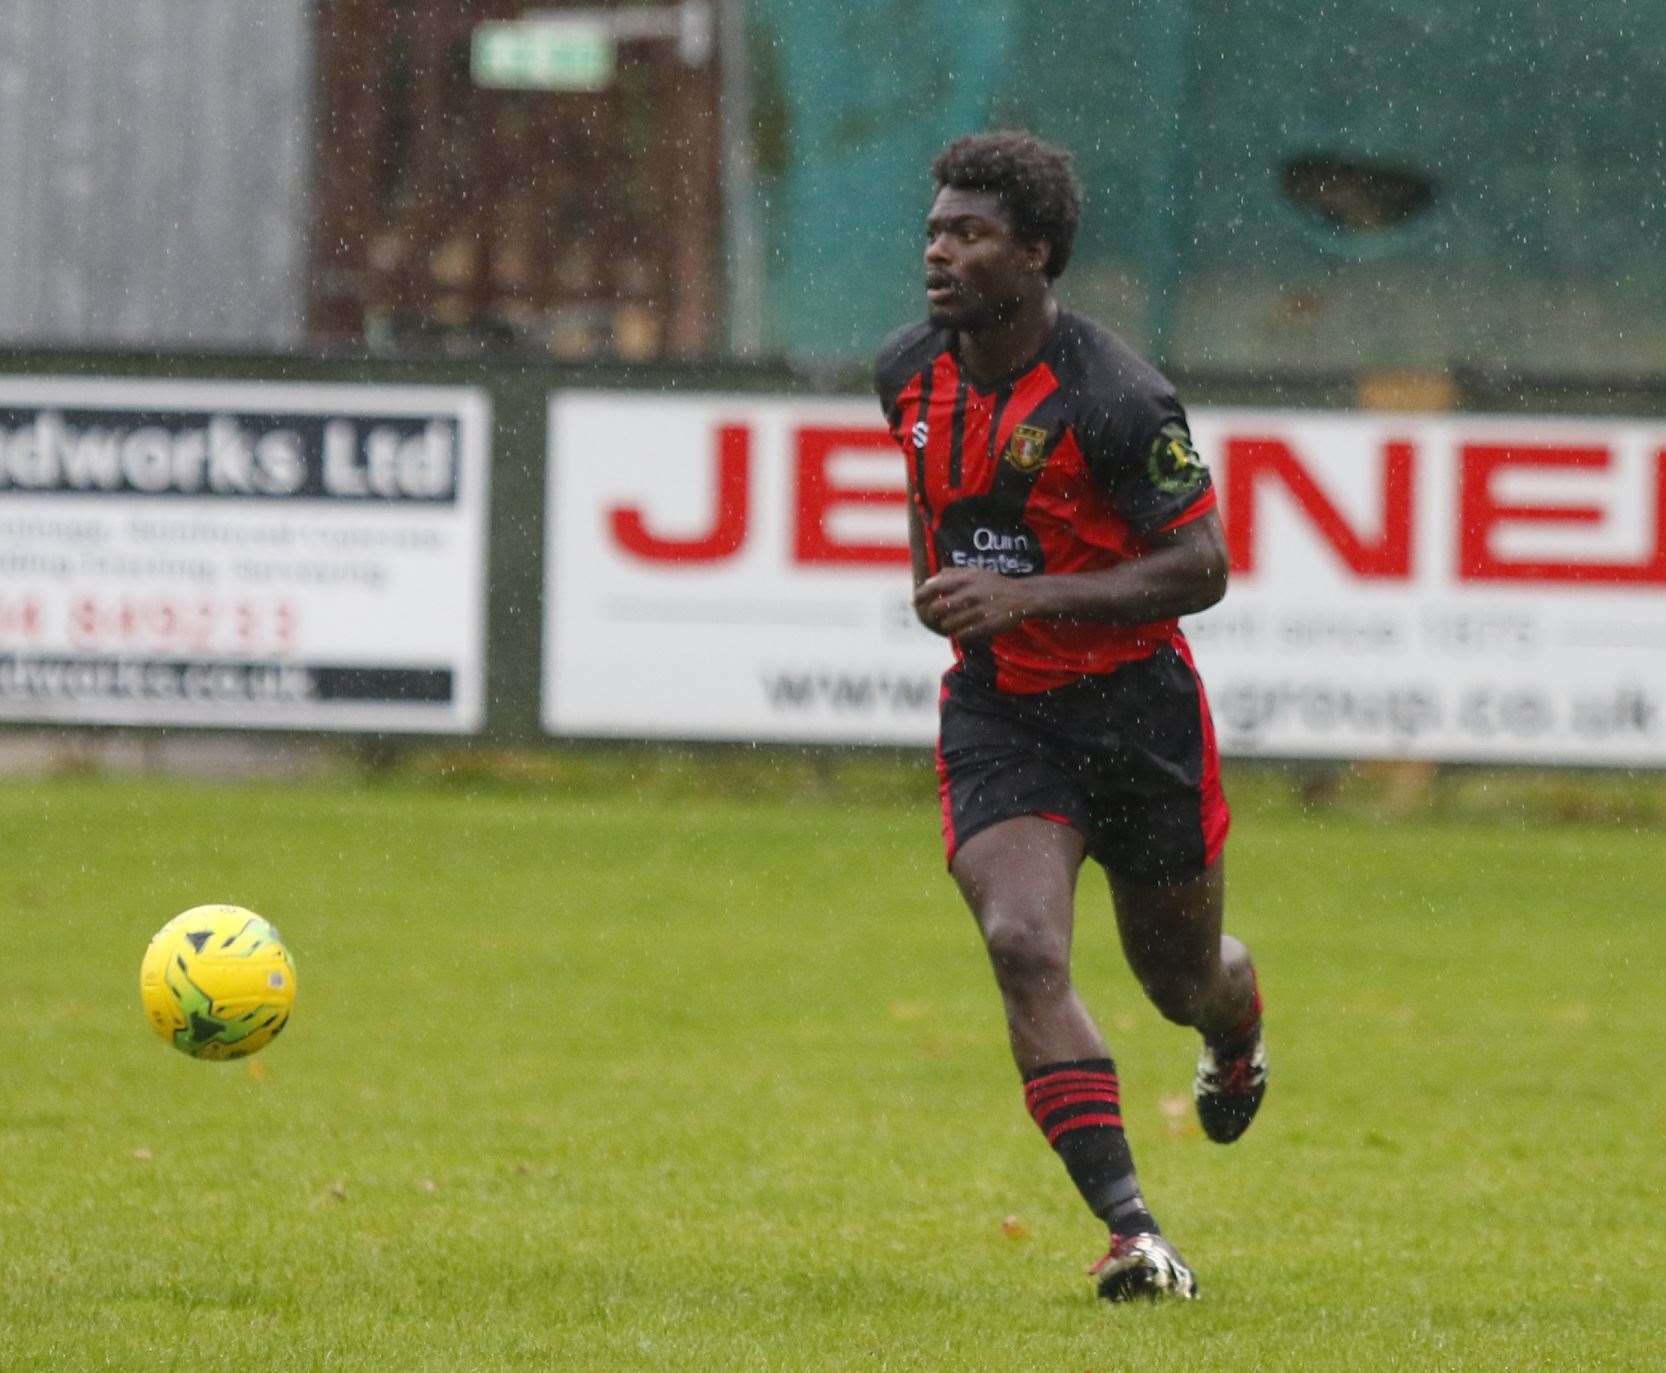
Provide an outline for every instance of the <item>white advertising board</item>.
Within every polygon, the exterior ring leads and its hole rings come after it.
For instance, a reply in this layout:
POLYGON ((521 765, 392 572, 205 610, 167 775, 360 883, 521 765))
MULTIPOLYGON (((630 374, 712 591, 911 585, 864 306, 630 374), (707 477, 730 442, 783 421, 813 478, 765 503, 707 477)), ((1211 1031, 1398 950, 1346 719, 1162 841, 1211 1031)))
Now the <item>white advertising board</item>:
POLYGON ((0 719, 142 725, 465 732, 480 728, 482 712, 488 406, 482 392, 450 388, 58 379, 0 377, 0 719))
POLYGON ((1209 690, 1223 746, 1229 751, 1295 756, 1666 765, 1666 425, 1536 417, 1404 416, 1200 411, 1193 426, 1221 489, 1234 570, 1227 600, 1186 624, 1209 690))
MULTIPOLYGON (((1223 749, 1242 755, 1666 765, 1666 426, 1604 420, 1195 409, 1192 428, 1220 491, 1235 571, 1226 601, 1186 623, 1213 705, 1223 749)), ((870 402, 580 392, 552 399, 543 720, 552 733, 766 740, 929 743, 947 646, 918 627, 909 611, 902 468, 870 402)))
POLYGON ((601 393, 561 393, 551 403, 546 565, 543 717, 547 730, 563 734, 693 738, 917 743, 933 737, 939 678, 953 658, 946 643, 920 627, 910 607, 902 463, 871 404, 746 397, 678 397, 601 393))

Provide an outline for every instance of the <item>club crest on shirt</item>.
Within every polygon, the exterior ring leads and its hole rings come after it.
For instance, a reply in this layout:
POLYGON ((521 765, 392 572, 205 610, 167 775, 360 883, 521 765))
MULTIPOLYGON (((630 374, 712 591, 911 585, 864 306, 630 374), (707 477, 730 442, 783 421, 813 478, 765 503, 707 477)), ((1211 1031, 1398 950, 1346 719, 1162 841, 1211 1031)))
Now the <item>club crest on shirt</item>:
POLYGON ((1161 428, 1153 441, 1147 457, 1147 471, 1152 484, 1164 493, 1178 493, 1198 488, 1207 478, 1207 469, 1195 448, 1184 424, 1178 421, 1170 421, 1161 428))
POLYGON ((924 448, 927 442, 929 431, 926 421, 920 420, 912 427, 911 436, 913 444, 918 448, 924 448))
POLYGON ((1019 424, 1014 429, 1003 454, 1004 459, 1020 472, 1027 474, 1039 468, 1045 461, 1048 430, 1036 426, 1019 424))

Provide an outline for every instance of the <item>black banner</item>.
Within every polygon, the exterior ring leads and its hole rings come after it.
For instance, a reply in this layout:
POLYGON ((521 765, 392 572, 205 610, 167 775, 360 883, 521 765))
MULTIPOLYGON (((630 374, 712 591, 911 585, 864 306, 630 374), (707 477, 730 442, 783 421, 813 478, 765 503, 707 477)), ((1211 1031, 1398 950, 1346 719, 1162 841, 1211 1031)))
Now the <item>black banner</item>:
POLYGON ((333 703, 446 705, 452 701, 454 686, 450 668, 379 667, 206 659, 151 660, 112 656, 0 654, 0 702, 171 703, 216 706, 299 705, 333 703))

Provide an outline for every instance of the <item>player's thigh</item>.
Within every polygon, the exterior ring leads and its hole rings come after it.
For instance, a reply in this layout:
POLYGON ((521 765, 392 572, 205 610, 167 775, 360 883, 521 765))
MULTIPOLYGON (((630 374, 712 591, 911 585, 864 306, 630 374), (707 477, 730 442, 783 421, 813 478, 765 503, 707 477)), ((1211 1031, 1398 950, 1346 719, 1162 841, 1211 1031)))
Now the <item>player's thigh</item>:
POLYGON ((1108 874, 1119 934, 1126 959, 1142 983, 1164 982, 1176 978, 1206 980, 1213 974, 1220 957, 1224 904, 1224 858, 1219 858, 1200 873, 1182 881, 1158 883, 1139 882, 1112 873, 1108 874))
POLYGON ((1032 965, 1068 963, 1073 924, 1076 881, 1085 853, 1085 840, 1074 827, 1030 814, 1009 818, 985 827, 958 848, 950 869, 994 959, 999 963, 1032 965))

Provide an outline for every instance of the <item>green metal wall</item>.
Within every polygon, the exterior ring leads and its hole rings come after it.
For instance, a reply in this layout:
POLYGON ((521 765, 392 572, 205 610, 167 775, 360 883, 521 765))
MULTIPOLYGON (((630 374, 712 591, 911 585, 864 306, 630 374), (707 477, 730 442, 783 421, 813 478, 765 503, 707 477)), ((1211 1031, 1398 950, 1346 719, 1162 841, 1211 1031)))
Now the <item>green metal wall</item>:
POLYGON ((1659 374, 1666 366, 1666 7, 1625 0, 1333 0, 1324 6, 1293 0, 1142 0, 1116 5, 1014 4, 999 0, 751 0, 751 76, 762 217, 768 227, 771 342, 789 355, 830 360, 860 358, 894 323, 918 314, 918 247, 931 156, 950 136, 994 126, 1027 126, 1074 149, 1088 194, 1087 224, 1064 293, 1176 367, 1259 371, 1493 368, 1574 376, 1659 374), (1396 230, 1344 235, 1290 200, 1280 181, 1289 160, 1314 154, 1397 168, 1425 178, 1435 191, 1430 211, 1396 230))

